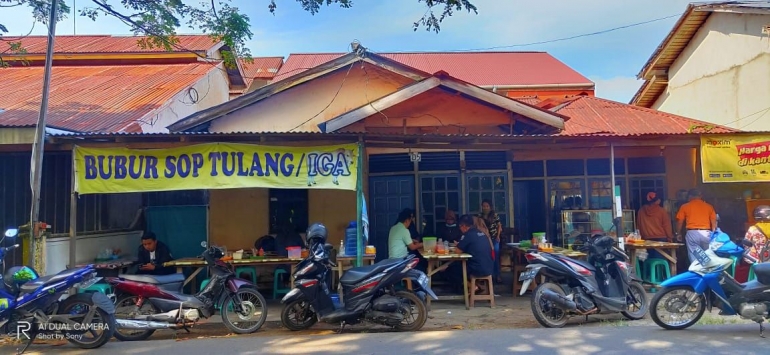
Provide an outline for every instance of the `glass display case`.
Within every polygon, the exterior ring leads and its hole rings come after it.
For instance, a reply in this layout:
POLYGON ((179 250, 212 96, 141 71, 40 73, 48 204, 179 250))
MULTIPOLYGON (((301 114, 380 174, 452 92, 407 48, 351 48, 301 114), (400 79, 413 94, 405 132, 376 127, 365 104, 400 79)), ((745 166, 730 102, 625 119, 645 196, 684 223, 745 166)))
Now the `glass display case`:
MULTIPOLYGON (((616 236, 615 229, 610 230, 613 226, 612 210, 563 210, 561 213, 561 222, 556 229, 560 240, 564 247, 573 243, 578 236, 590 237, 593 231, 599 231, 606 232, 611 236, 616 236)), ((623 210, 622 229, 623 234, 636 230, 635 221, 635 211, 631 210, 623 210)))

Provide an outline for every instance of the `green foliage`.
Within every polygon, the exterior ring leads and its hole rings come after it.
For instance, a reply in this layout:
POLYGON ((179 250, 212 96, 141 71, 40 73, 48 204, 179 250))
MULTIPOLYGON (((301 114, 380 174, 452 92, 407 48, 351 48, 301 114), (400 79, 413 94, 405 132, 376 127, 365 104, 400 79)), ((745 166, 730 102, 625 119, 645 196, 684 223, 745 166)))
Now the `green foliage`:
MULTIPOLYGON (((95 20, 100 16, 113 16, 125 23, 135 35, 147 36, 137 43, 144 48, 184 49, 179 46, 176 31, 182 24, 210 35, 214 40, 223 42, 227 48, 223 52, 225 64, 231 67, 236 65, 235 60, 239 56, 251 61, 251 54, 245 43, 254 36, 250 29, 250 18, 236 7, 231 5, 231 0, 206 0, 194 6, 186 4, 183 0, 91 0, 92 6, 84 8, 80 11, 80 15, 95 20), (131 13, 122 13, 115 9, 112 4, 118 2, 131 13)), ((477 8, 468 0, 416 0, 428 7, 423 17, 414 23, 415 32, 421 26, 430 31, 439 32, 441 22, 446 18, 461 10, 477 13, 477 8), (440 8, 435 13, 433 8, 440 8)), ((0 8, 7 7, 26 6, 30 8, 36 21, 46 23, 52 0, 0 0, 0 8)), ((349 8, 354 5, 352 0, 294 0, 306 11, 313 15, 321 11, 321 7, 336 4, 343 8, 349 8)), ((70 13, 70 9, 63 0, 59 0, 59 20, 63 19, 70 13)), ((278 8, 275 0, 270 0, 267 10, 274 14, 278 8)), ((3 39, 3 33, 8 33, 7 28, 0 23, 0 41, 8 41, 3 39)), ((7 51, 17 54, 24 53, 20 45, 7 51)))

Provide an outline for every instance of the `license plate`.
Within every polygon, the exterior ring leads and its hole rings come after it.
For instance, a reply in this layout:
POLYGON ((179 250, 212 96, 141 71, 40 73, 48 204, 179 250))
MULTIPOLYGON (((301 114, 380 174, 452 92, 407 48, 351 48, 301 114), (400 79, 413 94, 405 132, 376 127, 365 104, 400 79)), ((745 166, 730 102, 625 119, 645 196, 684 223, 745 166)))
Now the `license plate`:
POLYGON ((520 274, 519 281, 527 281, 532 280, 535 276, 537 274, 538 270, 534 269, 530 269, 525 271, 520 274))
POLYGON ((418 279, 418 283, 424 288, 427 288, 428 284, 428 276, 423 273, 418 279))
POLYGON ((79 288, 84 289, 89 287, 95 284, 103 278, 101 277, 95 277, 82 283, 81 284, 79 287, 79 288))

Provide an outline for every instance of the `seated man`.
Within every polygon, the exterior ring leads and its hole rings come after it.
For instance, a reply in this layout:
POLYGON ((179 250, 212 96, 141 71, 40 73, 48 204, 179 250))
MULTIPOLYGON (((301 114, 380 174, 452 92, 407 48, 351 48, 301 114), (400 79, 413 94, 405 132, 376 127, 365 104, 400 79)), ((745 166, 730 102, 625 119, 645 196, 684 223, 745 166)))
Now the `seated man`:
MULTIPOLYGON (((492 275, 494 270, 493 267, 492 248, 488 237, 474 226, 474 220, 472 215, 462 215, 459 220, 459 228, 463 234, 460 239, 455 250, 459 254, 466 253, 473 256, 467 260, 467 272, 469 277, 484 277, 492 275)), ((447 269, 447 276, 457 287, 461 286, 463 282, 461 265, 458 263, 453 263, 447 269)), ((483 294, 489 291, 485 289, 481 289, 476 285, 470 285, 471 291, 483 294)))
POLYGON ((422 243, 413 240, 409 228, 413 221, 413 212, 409 209, 404 209, 399 214, 397 223, 391 227, 388 240, 389 252, 388 257, 391 259, 403 259, 408 255, 410 250, 416 250, 422 247, 422 243))
POLYGON ((146 232, 142 238, 142 244, 139 248, 138 253, 138 262, 140 266, 137 274, 156 275, 165 275, 174 274, 176 271, 174 267, 164 267, 163 263, 174 260, 168 247, 162 242, 157 241, 155 234, 151 232, 146 232))

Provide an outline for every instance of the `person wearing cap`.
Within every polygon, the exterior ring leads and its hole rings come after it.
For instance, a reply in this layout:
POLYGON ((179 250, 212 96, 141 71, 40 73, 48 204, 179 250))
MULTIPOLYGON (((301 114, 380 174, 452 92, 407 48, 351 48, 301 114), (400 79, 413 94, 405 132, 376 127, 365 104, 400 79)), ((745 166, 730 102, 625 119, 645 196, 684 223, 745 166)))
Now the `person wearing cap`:
MULTIPOLYGON (((698 246, 703 250, 708 250, 709 246, 711 233, 717 229, 717 218, 715 210, 713 206, 703 201, 701 193, 698 189, 691 189, 688 193, 689 201, 681 206, 676 216, 677 222, 677 230, 682 230, 682 226, 686 227, 685 241, 687 246, 688 254, 691 263, 696 260, 693 252, 695 247, 698 246)), ((682 239, 677 236, 677 241, 682 239)))
MULTIPOLYGON (((672 224, 669 216, 667 212, 661 205, 661 198, 654 192, 648 192, 646 196, 646 200, 644 204, 639 210, 637 214, 637 226, 642 239, 646 240, 662 242, 673 242, 673 237, 672 224)), ((658 258, 662 257, 653 249, 648 252, 648 257, 653 258, 658 258)))

